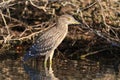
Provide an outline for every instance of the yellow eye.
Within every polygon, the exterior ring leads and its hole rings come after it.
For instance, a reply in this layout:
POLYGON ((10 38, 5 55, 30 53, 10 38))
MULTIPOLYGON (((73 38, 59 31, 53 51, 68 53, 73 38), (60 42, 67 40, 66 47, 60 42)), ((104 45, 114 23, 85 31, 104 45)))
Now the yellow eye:
POLYGON ((71 20, 71 18, 66 18, 69 20, 71 20))

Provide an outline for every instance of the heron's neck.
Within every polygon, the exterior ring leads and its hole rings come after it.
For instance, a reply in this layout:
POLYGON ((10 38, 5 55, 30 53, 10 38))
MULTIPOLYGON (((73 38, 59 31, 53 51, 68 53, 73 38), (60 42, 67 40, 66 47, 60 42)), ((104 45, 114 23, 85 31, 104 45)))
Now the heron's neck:
POLYGON ((60 29, 64 28, 68 29, 68 24, 67 24, 63 22, 62 23, 58 23, 57 26, 57 28, 62 28, 60 29))

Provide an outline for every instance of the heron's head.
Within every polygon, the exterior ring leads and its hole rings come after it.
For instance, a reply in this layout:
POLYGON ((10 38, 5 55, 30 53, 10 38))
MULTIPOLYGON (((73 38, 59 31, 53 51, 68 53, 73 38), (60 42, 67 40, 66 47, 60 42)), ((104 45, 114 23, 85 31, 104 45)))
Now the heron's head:
POLYGON ((80 24, 77 20, 73 19, 75 18, 70 15, 66 14, 61 16, 60 16, 58 20, 59 23, 68 25, 71 24, 80 24))

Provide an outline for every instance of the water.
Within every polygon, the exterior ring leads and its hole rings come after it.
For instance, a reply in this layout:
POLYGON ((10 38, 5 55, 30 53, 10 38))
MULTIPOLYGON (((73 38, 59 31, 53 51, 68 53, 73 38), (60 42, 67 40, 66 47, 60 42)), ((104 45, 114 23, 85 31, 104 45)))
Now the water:
POLYGON ((117 63, 113 65, 108 61, 107 60, 108 64, 105 64, 106 62, 103 63, 99 61, 95 62, 96 61, 82 60, 63 60, 54 58, 53 60, 53 64, 52 68, 49 69, 49 67, 45 68, 43 65, 44 58, 39 59, 35 60, 28 61, 27 63, 23 63, 21 60, 21 58, 13 59, 7 58, 9 59, 1 60, 0 63, 0 80, 120 80, 119 72, 118 71, 120 68, 118 64, 117 63))

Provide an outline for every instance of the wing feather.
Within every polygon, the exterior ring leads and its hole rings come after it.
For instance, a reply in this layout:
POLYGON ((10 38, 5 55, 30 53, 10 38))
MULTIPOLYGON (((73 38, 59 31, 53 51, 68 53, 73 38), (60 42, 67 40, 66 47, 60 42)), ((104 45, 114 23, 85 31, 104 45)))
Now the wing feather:
POLYGON ((44 34, 40 34, 40 35, 36 40, 35 42, 31 47, 29 51, 35 51, 30 53, 32 54, 38 54, 39 52, 40 55, 44 54, 48 51, 54 48, 56 42, 58 38, 60 33, 56 28, 57 27, 53 27, 53 28, 45 32, 42 33, 44 34), (34 53, 35 52, 37 53, 34 53))

